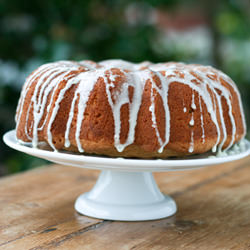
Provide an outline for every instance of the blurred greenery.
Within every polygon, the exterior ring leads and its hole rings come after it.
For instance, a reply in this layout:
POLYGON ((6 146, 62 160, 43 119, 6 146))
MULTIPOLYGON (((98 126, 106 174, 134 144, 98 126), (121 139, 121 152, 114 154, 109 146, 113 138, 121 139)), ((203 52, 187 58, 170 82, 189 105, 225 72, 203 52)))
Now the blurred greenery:
MULTIPOLYGON (((73 1, 47 0, 39 1, 1 0, 0 5, 0 136, 9 130, 15 127, 14 120, 15 110, 20 91, 26 76, 38 66, 44 63, 63 59, 68 60, 102 60, 112 58, 119 58, 136 62, 146 60, 154 62, 165 61, 180 61, 210 64, 220 69, 232 77, 241 91, 248 124, 250 120, 250 76, 249 72, 250 54, 250 2, 246 0, 217 1, 171 0, 151 0, 137 1, 111 0, 80 0, 73 1)), ((22 171, 43 164, 44 161, 31 157, 8 148, 0 140, 0 175, 22 171)))

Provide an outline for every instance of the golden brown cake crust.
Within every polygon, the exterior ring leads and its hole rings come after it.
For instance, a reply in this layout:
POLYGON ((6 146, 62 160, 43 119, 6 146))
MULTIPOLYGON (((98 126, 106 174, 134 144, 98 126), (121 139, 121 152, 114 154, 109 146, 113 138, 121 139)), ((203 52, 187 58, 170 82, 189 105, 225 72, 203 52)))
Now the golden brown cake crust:
POLYGON ((32 141, 35 147, 39 141, 47 141, 54 149, 63 149, 75 152, 82 151, 99 155, 146 158, 166 158, 170 156, 181 156, 204 153, 216 147, 225 149, 245 136, 245 127, 244 116, 238 91, 232 80, 221 72, 210 67, 172 63, 152 64, 148 63, 132 64, 125 62, 119 67, 117 60, 98 63, 83 61, 79 63, 65 61, 44 65, 31 74, 24 85, 17 110, 17 138, 25 142, 32 141))

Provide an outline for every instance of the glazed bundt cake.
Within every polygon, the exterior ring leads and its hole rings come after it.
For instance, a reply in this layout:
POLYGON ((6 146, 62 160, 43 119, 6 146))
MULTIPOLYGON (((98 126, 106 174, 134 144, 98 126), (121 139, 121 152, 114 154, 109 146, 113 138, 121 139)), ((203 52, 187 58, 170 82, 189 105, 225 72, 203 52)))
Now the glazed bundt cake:
POLYGON ((61 149, 100 155, 126 157, 150 158, 154 157, 163 158, 174 156, 184 156, 192 154, 200 154, 211 150, 214 152, 228 149, 245 136, 246 128, 240 95, 234 82, 226 75, 220 71, 208 66, 170 62, 154 64, 147 62, 136 64, 121 60, 108 60, 97 63, 90 61, 61 61, 43 65, 33 72, 27 79, 23 87, 16 112, 16 137, 23 142, 31 142, 35 148, 39 142, 46 142, 55 150, 61 149))

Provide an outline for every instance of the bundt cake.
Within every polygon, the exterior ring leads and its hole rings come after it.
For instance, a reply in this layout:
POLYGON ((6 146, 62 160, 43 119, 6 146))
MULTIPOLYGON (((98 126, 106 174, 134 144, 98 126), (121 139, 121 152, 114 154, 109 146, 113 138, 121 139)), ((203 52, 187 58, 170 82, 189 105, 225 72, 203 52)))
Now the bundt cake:
POLYGON ((228 149, 245 136, 246 128, 240 95, 234 82, 226 75, 220 71, 208 66, 170 62, 154 64, 147 62, 136 64, 121 60, 108 60, 97 63, 90 61, 61 61, 43 65, 30 74, 23 87, 16 112, 16 135, 19 140, 25 142, 31 142, 35 148, 39 142, 46 142, 55 150, 61 149, 83 153, 122 157, 155 158, 164 158, 172 156, 184 156, 192 154, 200 154, 211 150, 215 152, 228 149))

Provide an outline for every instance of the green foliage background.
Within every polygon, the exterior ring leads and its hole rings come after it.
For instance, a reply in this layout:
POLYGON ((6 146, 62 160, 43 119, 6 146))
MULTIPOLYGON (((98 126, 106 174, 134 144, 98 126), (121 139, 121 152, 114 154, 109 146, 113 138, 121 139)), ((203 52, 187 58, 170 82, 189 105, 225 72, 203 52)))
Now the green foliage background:
MULTIPOLYGON (((250 6, 248 1, 241 0, 221 1, 161 0, 136 1, 114 0, 105 1, 97 0, 48 0, 38 1, 2 0, 0 4, 0 137, 5 132, 15 127, 14 121, 15 109, 19 95, 25 76, 42 63, 64 59, 69 60, 79 60, 88 59, 97 61, 112 58, 120 58, 136 62, 147 60, 154 62, 165 61, 179 61, 211 64, 225 72, 235 80, 241 91, 248 123, 250 119, 250 76, 249 72, 250 58, 250 6), (168 13, 174 13, 181 9, 196 14, 202 15, 206 21, 211 40, 211 46, 209 54, 201 56, 189 48, 188 44, 180 46, 175 42, 162 39, 162 31, 155 23, 150 21, 150 12, 157 10, 168 13), (128 15, 131 10, 138 14, 135 21, 132 17, 132 23, 128 15)), ((16 172, 31 168, 44 163, 43 161, 14 151, 6 146, 0 141, 0 175, 16 172)))

